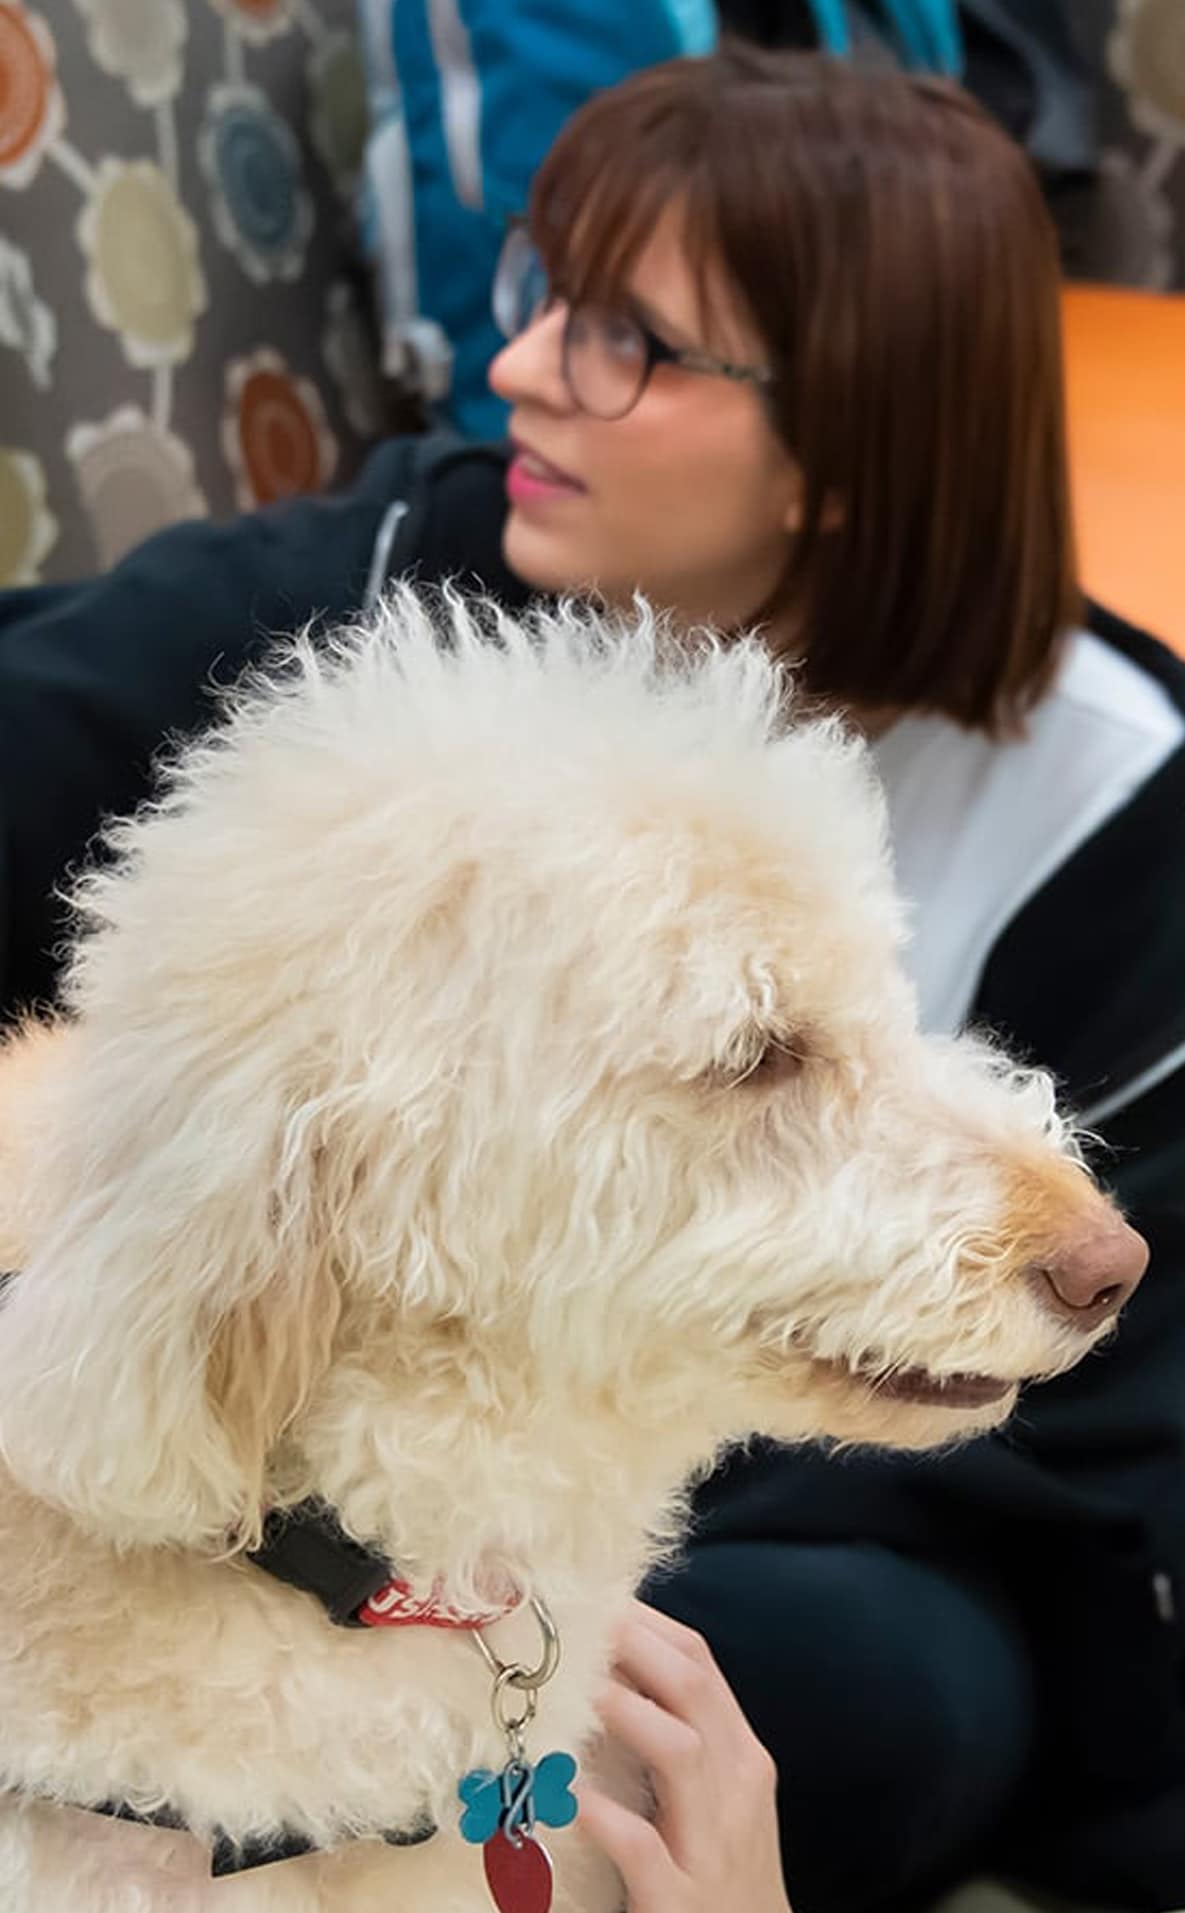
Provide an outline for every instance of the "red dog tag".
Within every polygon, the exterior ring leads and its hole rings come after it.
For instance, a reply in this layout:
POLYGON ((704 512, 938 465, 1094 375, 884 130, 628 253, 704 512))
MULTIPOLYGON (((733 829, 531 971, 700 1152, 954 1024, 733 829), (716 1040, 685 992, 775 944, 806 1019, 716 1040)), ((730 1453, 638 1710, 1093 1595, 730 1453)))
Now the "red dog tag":
POLYGON ((545 1848, 530 1835, 520 1834, 520 1845, 516 1848, 499 1830, 483 1848, 485 1874, 492 1898, 500 1913, 550 1913, 553 1896, 553 1872, 551 1860, 545 1848))

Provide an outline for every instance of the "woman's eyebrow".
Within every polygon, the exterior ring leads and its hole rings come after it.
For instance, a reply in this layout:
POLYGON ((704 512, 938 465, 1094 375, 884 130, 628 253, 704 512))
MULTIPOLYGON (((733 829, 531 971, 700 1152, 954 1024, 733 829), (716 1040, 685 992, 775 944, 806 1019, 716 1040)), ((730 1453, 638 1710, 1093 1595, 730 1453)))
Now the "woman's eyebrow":
POLYGON ((666 342, 678 348, 693 350, 701 350, 700 344, 682 327, 658 311, 643 298, 634 292, 627 290, 625 298, 627 304, 640 320, 666 342))

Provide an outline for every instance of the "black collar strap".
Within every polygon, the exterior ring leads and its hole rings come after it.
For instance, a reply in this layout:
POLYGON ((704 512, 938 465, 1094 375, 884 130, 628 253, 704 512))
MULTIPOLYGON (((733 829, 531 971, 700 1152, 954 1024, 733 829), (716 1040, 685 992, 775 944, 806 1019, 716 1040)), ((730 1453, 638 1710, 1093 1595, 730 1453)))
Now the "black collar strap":
MULTIPOLYGON (((283 1583, 315 1596, 335 1625, 361 1628, 367 1624, 359 1615, 370 1599, 391 1584, 395 1573, 387 1558, 364 1547, 345 1534, 331 1509, 321 1501, 309 1500, 290 1509, 274 1511, 266 1517, 259 1547, 245 1557, 283 1583)), ((214 1836, 210 1873, 217 1878, 275 1863, 316 1850, 314 1841, 294 1830, 282 1827, 272 1834, 237 1841, 219 1830, 214 1836)), ((176 1830, 188 1830, 184 1818, 170 1807, 144 1813, 122 1802, 107 1802, 93 1809, 116 1818, 176 1830)), ((414 1846, 429 1840, 438 1829, 426 1816, 405 1830, 383 1832, 383 1841, 394 1846, 414 1846)))
POLYGON ((359 1614, 372 1597, 392 1582, 396 1572, 386 1557, 361 1545, 344 1533, 331 1507, 318 1499, 309 1499, 291 1508, 272 1511, 265 1518, 260 1545, 245 1557, 285 1584, 314 1595, 335 1625, 353 1627, 366 1625, 359 1614))
POLYGON ((423 1626, 477 1634, 518 1608, 522 1597, 510 1581, 501 1581, 489 1591, 488 1605, 478 1609, 454 1604, 440 1579, 425 1593, 416 1594, 388 1558, 349 1537, 343 1530, 331 1505, 313 1497, 291 1508, 273 1511, 265 1518, 260 1545, 245 1557, 283 1582, 311 1595, 321 1603, 332 1622, 340 1626, 374 1628, 423 1626))
MULTIPOLYGON (((216 1831, 213 1842, 210 1869, 212 1877, 224 1877, 300 1856, 318 1850, 314 1842, 305 1835, 285 1827, 272 1834, 236 1840, 220 1830, 216 1831)), ((92 1810, 117 1819, 178 1831, 188 1831, 187 1823, 180 1814, 169 1808, 142 1812, 120 1802, 96 1805, 92 1810)), ((384 1832, 381 1837, 389 1845, 400 1847, 422 1844, 435 1835, 436 1826, 426 1818, 406 1830, 384 1832)))
MULTIPOLYGON (((271 1512, 265 1519, 260 1546, 246 1557, 281 1581, 316 1597, 336 1626, 364 1627, 360 1612, 374 1595, 389 1587, 396 1575, 387 1558, 361 1545, 345 1534, 330 1507, 312 1498, 292 1508, 271 1512)), ((221 1831, 215 1833, 211 1861, 211 1876, 222 1877, 316 1851, 314 1841, 294 1830, 280 1827, 274 1834, 237 1841, 221 1831)), ((187 1821, 171 1807, 142 1812, 121 1801, 98 1803, 91 1810, 126 1821, 187 1832, 187 1821)), ((426 1815, 409 1829, 382 1833, 383 1841, 394 1846, 417 1846, 434 1836, 437 1827, 426 1815)), ((0 1296, 14 1277, 14 1272, 0 1272, 0 1296)))

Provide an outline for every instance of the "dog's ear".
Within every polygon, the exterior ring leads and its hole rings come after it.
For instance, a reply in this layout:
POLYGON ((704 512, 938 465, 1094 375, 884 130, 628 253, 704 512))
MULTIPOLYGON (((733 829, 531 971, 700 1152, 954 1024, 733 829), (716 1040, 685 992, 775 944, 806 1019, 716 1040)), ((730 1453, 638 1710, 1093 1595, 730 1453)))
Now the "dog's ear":
POLYGON ((48 1220, 0 1308, 0 1451, 16 1478, 96 1532, 119 1541, 225 1547, 253 1538, 263 1515, 267 1456, 326 1368, 341 1302, 318 1194, 319 1172, 309 1105, 284 1079, 280 1046, 249 1040, 214 1063, 202 1045, 121 1040, 88 1044, 83 1031, 68 1081, 56 1081, 38 1113, 37 1211, 48 1220))

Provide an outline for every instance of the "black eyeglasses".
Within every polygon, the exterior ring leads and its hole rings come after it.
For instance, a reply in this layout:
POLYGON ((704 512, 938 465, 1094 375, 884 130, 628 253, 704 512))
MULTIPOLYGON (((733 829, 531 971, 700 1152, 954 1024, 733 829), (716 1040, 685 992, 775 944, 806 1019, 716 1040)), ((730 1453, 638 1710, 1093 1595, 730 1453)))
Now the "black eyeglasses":
POLYGON ((639 401, 656 364, 672 364, 692 372, 768 388, 774 375, 766 368, 736 364, 699 349, 672 347, 632 313, 587 302, 568 304, 552 286, 542 260, 523 223, 515 221, 509 229, 494 276, 493 317, 507 339, 514 339, 555 307, 565 305, 562 341, 562 370, 573 401, 581 410, 608 421, 626 416, 639 401))

